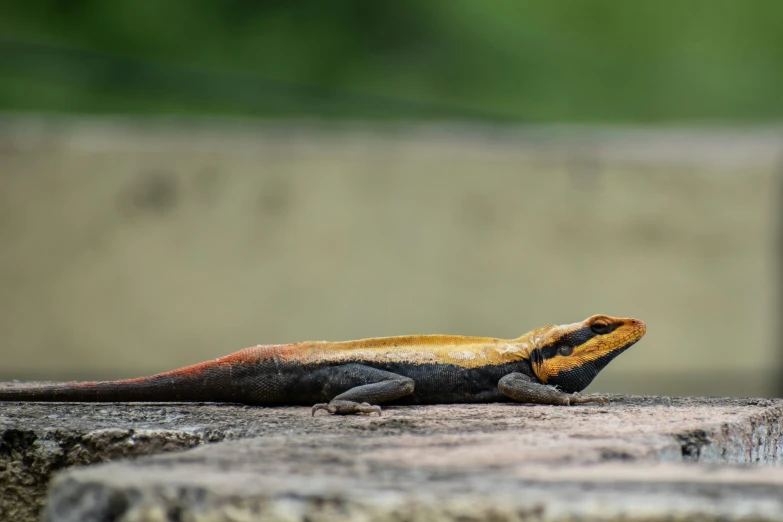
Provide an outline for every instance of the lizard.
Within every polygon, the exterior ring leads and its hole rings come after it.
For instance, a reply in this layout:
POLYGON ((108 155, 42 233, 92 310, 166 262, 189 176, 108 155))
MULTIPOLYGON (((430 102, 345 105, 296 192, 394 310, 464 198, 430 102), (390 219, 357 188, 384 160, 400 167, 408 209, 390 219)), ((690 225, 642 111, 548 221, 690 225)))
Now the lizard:
POLYGON ((253 346, 213 360, 146 377, 111 381, 32 384, 0 388, 0 401, 121 402, 228 402, 263 406, 312 405, 312 415, 319 411, 342 415, 381 413, 381 405, 514 402, 554 405, 609 404, 605 397, 579 395, 608 363, 642 338, 646 331, 646 324, 639 319, 594 315, 583 321, 571 324, 542 326, 514 339, 449 335, 416 335, 373 338, 339 342, 315 341, 253 346))

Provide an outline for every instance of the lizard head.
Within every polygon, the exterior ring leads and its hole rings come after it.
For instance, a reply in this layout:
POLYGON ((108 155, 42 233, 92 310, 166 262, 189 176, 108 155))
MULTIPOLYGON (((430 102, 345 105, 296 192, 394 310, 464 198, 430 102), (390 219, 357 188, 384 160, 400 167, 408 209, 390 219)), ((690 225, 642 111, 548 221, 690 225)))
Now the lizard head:
POLYGON ((532 342, 534 347, 530 352, 530 361, 534 372, 542 383, 556 386, 566 393, 578 392, 586 388, 600 371, 612 360, 642 338, 646 331, 646 326, 641 320, 630 318, 619 318, 603 315, 595 315, 581 322, 565 325, 544 327, 533 332, 532 342))

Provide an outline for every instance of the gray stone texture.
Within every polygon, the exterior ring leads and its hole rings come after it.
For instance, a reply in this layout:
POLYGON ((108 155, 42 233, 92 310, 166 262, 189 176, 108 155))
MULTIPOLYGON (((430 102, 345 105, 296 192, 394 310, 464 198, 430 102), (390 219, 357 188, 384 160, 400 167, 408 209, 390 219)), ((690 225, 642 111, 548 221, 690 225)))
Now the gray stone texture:
POLYGON ((0 404, 0 520, 35 520, 51 475, 62 468, 76 466, 57 475, 50 488, 43 516, 45 521, 370 520, 698 520, 783 520, 783 470, 774 465, 783 462, 783 400, 683 398, 613 396, 611 406, 552 407, 511 404, 426 406, 385 408, 383 417, 311 417, 308 408, 259 408, 206 404, 0 404), (209 441, 227 442, 191 449, 209 441), (112 460, 116 462, 86 467, 82 465, 112 460))

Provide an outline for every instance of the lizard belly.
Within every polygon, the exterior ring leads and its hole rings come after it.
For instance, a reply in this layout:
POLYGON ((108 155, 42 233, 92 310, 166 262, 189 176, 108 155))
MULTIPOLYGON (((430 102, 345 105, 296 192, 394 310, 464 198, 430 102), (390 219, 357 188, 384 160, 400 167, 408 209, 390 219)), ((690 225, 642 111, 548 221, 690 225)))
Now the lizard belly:
MULTIPOLYGON (((362 383, 359 382, 341 387, 335 387, 329 383, 334 369, 343 365, 321 364, 311 365, 281 364, 269 361, 258 364, 232 369, 217 369, 207 372, 211 378, 201 382, 201 386, 211 389, 211 393, 218 400, 258 405, 308 405, 331 400, 334 396, 362 383)), ((499 402, 511 400, 499 392, 497 384, 503 376, 513 372, 519 372, 533 376, 532 369, 527 361, 467 368, 457 365, 438 363, 427 363, 421 364, 394 362, 362 361, 358 360, 351 363, 375 368, 413 379, 415 383, 414 392, 388 404, 427 404, 499 402)))
POLYGON ((413 394, 396 400, 389 404, 434 404, 504 402, 511 400, 499 392, 497 385, 501 377, 513 372, 521 372, 532 376, 532 370, 526 361, 497 365, 490 365, 473 368, 467 368, 455 365, 435 363, 417 364, 394 363, 382 364, 368 364, 374 367, 411 378, 416 382, 413 394))

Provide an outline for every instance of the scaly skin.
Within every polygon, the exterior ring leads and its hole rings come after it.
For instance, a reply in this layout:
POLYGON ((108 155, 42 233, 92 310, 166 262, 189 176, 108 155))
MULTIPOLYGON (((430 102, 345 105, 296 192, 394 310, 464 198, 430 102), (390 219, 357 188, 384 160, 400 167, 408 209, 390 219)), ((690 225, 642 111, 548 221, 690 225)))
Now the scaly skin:
POLYGON ((149 377, 115 381, 32 385, 0 390, 0 401, 70 401, 74 402, 185 401, 230 402, 267 406, 282 405, 315 405, 311 412, 324 411, 334 414, 381 413, 380 404, 421 404, 511 401, 558 405, 593 403, 606 404, 606 399, 578 395, 611 360, 642 338, 646 330, 644 323, 636 319, 597 315, 577 323, 539 328, 515 339, 434 335, 401 336, 342 342, 310 342, 254 346, 217 359, 149 377))

